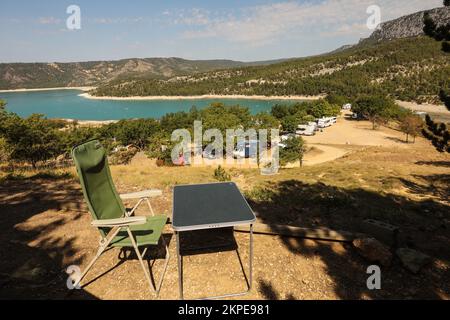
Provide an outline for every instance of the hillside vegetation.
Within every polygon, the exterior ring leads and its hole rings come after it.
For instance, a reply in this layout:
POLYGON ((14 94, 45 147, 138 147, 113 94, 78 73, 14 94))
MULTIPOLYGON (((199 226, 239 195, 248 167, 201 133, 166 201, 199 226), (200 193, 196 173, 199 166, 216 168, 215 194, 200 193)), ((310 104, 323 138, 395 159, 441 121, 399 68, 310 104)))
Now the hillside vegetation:
MULTIPOLYGON (((103 61, 87 62, 65 63, 6 63, 0 64, 0 89, 33 88, 61 87, 72 86, 91 86, 116 80, 143 78, 150 79, 163 79, 178 76, 189 75, 194 73, 247 65, 246 63, 228 60, 202 60, 194 61, 177 58, 150 58, 146 59, 127 59, 116 61, 103 61)), ((252 63, 260 65, 273 62, 267 61, 252 63)))
POLYGON ((439 44, 432 40, 422 37, 401 39, 375 44, 362 44, 339 52, 321 56, 292 60, 268 66, 247 67, 201 73, 189 76, 173 78, 166 80, 139 80, 103 85, 92 93, 98 96, 139 96, 224 94, 261 95, 310 95, 335 94, 353 97, 363 94, 381 94, 408 101, 438 101, 439 89, 450 80, 450 56, 439 50, 439 44))

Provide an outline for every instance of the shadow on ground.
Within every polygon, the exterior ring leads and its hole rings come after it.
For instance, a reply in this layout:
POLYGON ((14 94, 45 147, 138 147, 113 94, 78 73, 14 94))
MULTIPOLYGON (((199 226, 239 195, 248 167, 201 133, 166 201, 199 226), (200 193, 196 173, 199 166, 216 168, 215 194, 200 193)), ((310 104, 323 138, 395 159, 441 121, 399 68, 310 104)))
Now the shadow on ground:
MULTIPOLYGON (((80 264, 83 257, 77 256, 73 245, 77 237, 76 233, 56 237, 49 235, 52 231, 66 224, 68 220, 77 220, 81 216, 79 199, 81 195, 80 189, 74 187, 70 177, 64 176, 51 178, 36 176, 31 179, 21 179, 17 177, 11 177, 0 182, 0 223, 1 227, 0 238, 1 243, 0 250, 0 299, 58 299, 66 297, 68 292, 66 284, 67 278, 65 271, 68 266, 74 264, 80 264), (46 223, 30 228, 26 223, 36 216, 52 210, 59 211, 66 205, 70 205, 75 213, 71 215, 54 215, 45 220, 46 223)), ((96 298, 83 290, 76 290, 73 295, 74 298, 85 299, 94 299, 96 298)))
MULTIPOLYGON (((361 221, 366 218, 372 218, 400 226, 405 237, 405 246, 416 249, 433 257, 434 262, 417 275, 410 273, 401 267, 399 261, 394 259, 391 267, 382 269, 382 291, 369 291, 366 286, 368 262, 356 254, 349 245, 348 250, 337 250, 328 242, 316 242, 313 247, 304 239, 282 238, 283 244, 291 253, 305 257, 319 257, 325 263, 326 271, 333 281, 330 285, 338 297, 344 299, 376 298, 387 299, 421 298, 426 299, 440 299, 450 295, 450 275, 447 269, 450 261, 449 206, 445 202, 448 198, 449 175, 412 176, 411 180, 392 178, 391 183, 397 183, 415 195, 428 196, 427 200, 420 201, 388 193, 369 191, 361 188, 343 189, 321 183, 307 184, 297 180, 268 183, 249 192, 246 196, 261 222, 306 227, 326 226, 332 229, 359 232, 361 221)), ((79 186, 70 177, 62 176, 56 179, 49 177, 39 176, 33 179, 6 179, 0 182, 0 239, 2 243, 0 250, 0 299, 18 298, 23 299, 97 299, 85 290, 68 291, 66 287, 67 275, 65 271, 69 265, 79 264, 92 256, 83 256, 74 244, 82 235, 83 230, 76 230, 57 236, 54 232, 81 218, 86 211, 79 186), (29 223, 38 217, 39 223, 29 223)), ((259 291, 266 299, 298 299, 297 293, 277 292, 275 279, 271 282, 256 278, 259 291)), ((93 279, 97 279, 111 270, 107 270, 93 279)), ((114 269, 124 261, 120 259, 114 269)), ((233 243, 229 250, 236 248, 233 243)), ((203 239, 204 234, 196 234, 203 239)))
MULTIPOLYGON (((309 246, 306 239, 282 238, 285 247, 292 253, 309 257, 319 257, 325 262, 328 275, 333 279, 334 291, 339 298, 346 299, 376 298, 381 299, 403 299, 407 298, 440 299, 450 294, 450 275, 447 270, 450 259, 450 234, 448 221, 450 212, 449 206, 437 201, 413 201, 408 198, 397 195, 373 192, 362 189, 343 189, 321 183, 308 184, 295 180, 290 180, 277 183, 269 183, 248 193, 249 202, 261 222, 269 224, 281 224, 304 227, 326 227, 336 230, 361 232, 361 221, 367 218, 376 219, 399 226, 405 238, 403 245, 421 251, 431 256, 435 262, 416 276, 402 268, 399 261, 395 258, 391 267, 382 269, 382 290, 368 291, 366 283, 368 277, 366 270, 370 264, 353 251, 350 244, 343 246, 350 250, 336 251, 331 242, 319 242, 314 246, 309 246), (445 261, 443 266, 438 261, 445 261)), ((411 193, 438 196, 445 200, 448 196, 449 174, 417 177, 427 182, 423 185, 404 180, 398 181, 408 188, 411 193)), ((281 296, 270 283, 259 280, 259 289, 267 299, 276 299, 281 296)), ((294 295, 283 293, 288 297, 294 295)))

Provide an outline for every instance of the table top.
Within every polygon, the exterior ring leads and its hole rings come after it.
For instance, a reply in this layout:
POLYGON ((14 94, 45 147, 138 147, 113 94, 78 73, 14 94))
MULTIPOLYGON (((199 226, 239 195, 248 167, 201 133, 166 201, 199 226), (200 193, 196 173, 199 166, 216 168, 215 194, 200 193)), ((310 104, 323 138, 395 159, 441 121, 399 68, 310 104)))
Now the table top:
POLYGON ((186 231, 217 228, 229 227, 246 224, 250 224, 256 221, 256 217, 245 198, 239 190, 235 183, 228 182, 224 183, 202 184, 177 186, 174 188, 173 201, 173 228, 177 231, 186 231))

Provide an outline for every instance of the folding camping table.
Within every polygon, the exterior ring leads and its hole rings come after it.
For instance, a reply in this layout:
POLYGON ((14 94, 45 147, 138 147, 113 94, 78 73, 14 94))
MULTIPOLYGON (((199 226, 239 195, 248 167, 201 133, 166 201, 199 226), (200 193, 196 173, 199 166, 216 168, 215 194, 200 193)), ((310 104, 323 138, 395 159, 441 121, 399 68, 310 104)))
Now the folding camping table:
POLYGON ((248 290, 244 292, 228 294, 219 296, 204 298, 205 299, 217 299, 245 295, 252 289, 253 257, 253 225, 256 220, 255 215, 244 197, 237 187, 235 183, 228 182, 226 183, 220 183, 193 185, 176 186, 174 189, 173 200, 173 228, 176 234, 177 253, 179 280, 179 289, 180 299, 183 299, 183 281, 182 258, 180 250, 180 232, 210 229, 225 228, 243 225, 250 225, 250 230, 249 277, 248 290))

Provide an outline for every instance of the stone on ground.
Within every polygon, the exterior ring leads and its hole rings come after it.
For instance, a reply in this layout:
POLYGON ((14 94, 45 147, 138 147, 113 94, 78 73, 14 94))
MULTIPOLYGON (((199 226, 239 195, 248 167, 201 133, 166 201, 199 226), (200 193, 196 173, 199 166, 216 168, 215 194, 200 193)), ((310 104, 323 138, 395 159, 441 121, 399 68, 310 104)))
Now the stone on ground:
POLYGON ((392 258, 392 254, 386 246, 379 241, 373 238, 360 238, 353 241, 353 245, 357 250, 359 254, 371 262, 377 262, 384 266, 390 266, 392 258))
POLYGON ((400 259, 404 267, 410 271, 416 274, 427 264, 431 262, 431 258, 429 256, 415 250, 407 248, 400 248, 395 252, 400 259))

